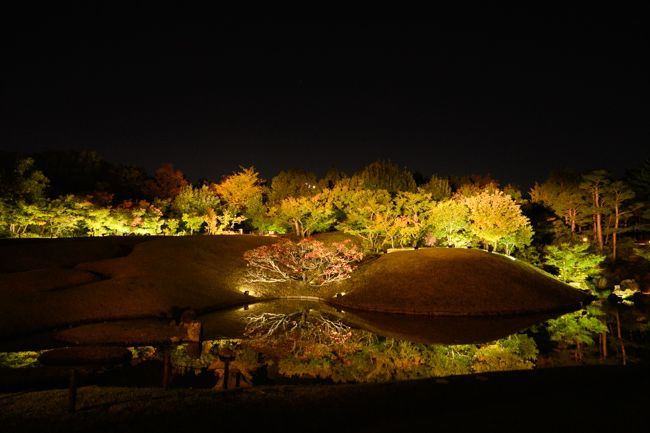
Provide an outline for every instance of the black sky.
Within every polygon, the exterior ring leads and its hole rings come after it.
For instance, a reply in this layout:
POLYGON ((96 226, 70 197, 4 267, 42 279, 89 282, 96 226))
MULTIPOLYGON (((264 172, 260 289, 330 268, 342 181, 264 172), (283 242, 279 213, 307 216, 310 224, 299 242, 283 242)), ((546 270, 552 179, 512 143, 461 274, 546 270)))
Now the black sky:
POLYGON ((4 15, 3 33, 2 124, 0 150, 96 149, 109 160, 143 166, 151 171, 162 162, 172 162, 193 178, 218 178, 242 165, 254 165, 268 178, 284 168, 303 168, 323 173, 330 165, 350 172, 377 158, 390 159, 422 174, 490 174, 505 182, 515 182, 525 187, 561 167, 589 168, 606 167, 620 174, 650 156, 648 37, 641 11, 539 10, 438 10, 352 14, 346 10, 301 11, 248 14, 132 3, 124 9, 114 6, 14 11, 4 15))

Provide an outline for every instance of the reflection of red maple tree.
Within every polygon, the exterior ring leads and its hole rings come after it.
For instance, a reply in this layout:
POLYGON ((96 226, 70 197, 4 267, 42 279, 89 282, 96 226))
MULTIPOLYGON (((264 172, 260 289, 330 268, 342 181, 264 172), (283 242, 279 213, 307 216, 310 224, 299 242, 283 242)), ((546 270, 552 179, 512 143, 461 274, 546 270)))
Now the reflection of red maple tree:
POLYGON ((255 346, 255 341, 266 350, 272 347, 279 349, 288 350, 293 353, 303 351, 311 345, 315 344, 330 347, 346 343, 353 335, 351 328, 338 320, 329 317, 315 310, 307 309, 290 313, 264 313, 247 317, 246 322, 245 335, 254 340, 248 344, 255 346))
POLYGON ((256 248, 245 253, 243 258, 247 261, 249 282, 283 282, 292 280, 301 281, 311 285, 320 286, 348 278, 357 264, 363 258, 363 254, 350 240, 332 244, 328 246, 316 240, 307 239, 296 243, 285 241, 270 245, 256 248))

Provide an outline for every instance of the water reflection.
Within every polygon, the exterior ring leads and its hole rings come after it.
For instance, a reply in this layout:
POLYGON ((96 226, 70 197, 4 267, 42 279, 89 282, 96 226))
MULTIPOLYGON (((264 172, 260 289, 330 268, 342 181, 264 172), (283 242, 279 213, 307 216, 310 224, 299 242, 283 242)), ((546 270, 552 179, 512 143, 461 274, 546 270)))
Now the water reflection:
MULTIPOLYGON (((116 369, 88 373, 97 384, 132 386, 177 386, 222 388, 263 384, 298 383, 304 380, 326 382, 372 382, 423 378, 482 372, 564 365, 639 362, 650 357, 648 314, 636 309, 609 305, 598 302, 585 309, 550 320, 550 315, 535 315, 487 318, 427 317, 360 311, 343 311, 330 305, 309 300, 288 300, 284 299, 211 313, 197 318, 203 326, 202 341, 186 344, 176 344, 170 341, 163 345, 131 347, 131 362, 116 369)), ((39 373, 12 373, 7 370, 42 369, 43 374, 59 374, 40 363, 42 352, 11 352, 0 355, 0 379, 11 378, 17 390, 24 379, 39 373)))
POLYGON ((237 357, 255 361, 246 363, 247 368, 265 369, 266 376, 272 380, 291 379, 314 379, 338 382, 368 382, 412 379, 497 370, 526 369, 534 366, 538 351, 534 340, 529 336, 516 333, 522 329, 552 317, 548 315, 500 318, 441 318, 358 311, 343 311, 325 303, 301 300, 279 300, 214 313, 201 317, 204 337, 213 342, 210 350, 223 345, 217 339, 230 338, 237 357))
POLYGON ((389 337, 427 344, 471 344, 488 342, 513 334, 531 326, 558 316, 558 314, 540 314, 500 317, 442 317, 385 313, 357 310, 341 310, 322 302, 299 300, 275 300, 277 301, 259 303, 233 309, 210 313, 199 318, 203 325, 203 335, 205 339, 232 338, 240 338, 247 337, 246 327, 252 318, 265 314, 270 318, 274 315, 285 316, 307 311, 322 318, 328 318, 329 324, 337 322, 356 329, 366 330, 383 337, 389 337))

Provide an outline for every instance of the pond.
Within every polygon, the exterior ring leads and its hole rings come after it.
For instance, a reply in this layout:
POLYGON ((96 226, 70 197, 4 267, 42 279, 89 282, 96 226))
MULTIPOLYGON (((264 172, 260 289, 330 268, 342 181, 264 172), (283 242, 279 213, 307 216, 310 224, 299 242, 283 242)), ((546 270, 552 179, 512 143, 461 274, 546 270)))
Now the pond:
MULTIPOLYGON (((545 314, 498 317, 431 317, 345 310, 318 301, 302 299, 285 299, 247 305, 202 315, 197 318, 203 328, 201 342, 177 344, 130 346, 127 361, 109 365, 77 366, 80 383, 127 386, 211 387, 218 389, 258 385, 314 382, 325 383, 355 383, 405 380, 496 371, 528 369, 561 365, 638 363, 649 359, 648 319, 644 311, 597 302, 586 309, 558 316, 545 314)), ((5 390, 66 386, 69 367, 43 365, 43 350, 28 352, 0 353, 0 369, 5 390)))

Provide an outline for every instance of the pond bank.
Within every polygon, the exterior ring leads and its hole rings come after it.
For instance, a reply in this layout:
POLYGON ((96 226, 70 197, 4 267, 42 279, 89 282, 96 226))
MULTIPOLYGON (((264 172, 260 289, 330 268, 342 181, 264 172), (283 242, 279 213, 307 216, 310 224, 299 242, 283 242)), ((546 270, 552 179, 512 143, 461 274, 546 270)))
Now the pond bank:
POLYGON ((647 425, 647 410, 650 400, 647 390, 650 385, 650 370, 647 365, 622 367, 586 367, 495 373, 382 384, 256 387, 215 393, 207 390, 178 390, 84 387, 79 390, 78 400, 79 410, 76 414, 66 414, 67 390, 56 390, 0 395, 0 424, 5 432, 36 431, 64 431, 179 432, 191 425, 193 429, 252 431, 331 431, 380 432, 413 431, 417 427, 442 431, 604 431, 644 430, 647 425))

